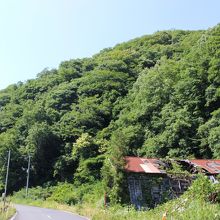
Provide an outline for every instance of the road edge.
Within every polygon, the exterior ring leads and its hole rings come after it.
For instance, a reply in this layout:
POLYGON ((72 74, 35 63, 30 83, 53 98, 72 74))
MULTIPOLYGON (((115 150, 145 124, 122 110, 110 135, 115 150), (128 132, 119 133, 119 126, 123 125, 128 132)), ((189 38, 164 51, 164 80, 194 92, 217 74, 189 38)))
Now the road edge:
POLYGON ((8 220, 15 220, 16 217, 18 213, 16 210, 16 213, 8 220))
POLYGON ((87 220, 91 220, 91 219, 85 216, 80 215, 76 213, 70 211, 62 210, 64 212, 74 215, 78 216, 82 218, 85 218, 87 220))
MULTIPOLYGON (((86 220, 92 220, 86 216, 80 215, 77 213, 61 209, 51 208, 44 207, 31 205, 23 204, 15 204, 17 205, 28 206, 38 208, 49 209, 63 212, 78 216, 85 219, 86 220)), ((16 217, 18 213, 17 209, 16 212, 9 220, 15 220, 16 217)))

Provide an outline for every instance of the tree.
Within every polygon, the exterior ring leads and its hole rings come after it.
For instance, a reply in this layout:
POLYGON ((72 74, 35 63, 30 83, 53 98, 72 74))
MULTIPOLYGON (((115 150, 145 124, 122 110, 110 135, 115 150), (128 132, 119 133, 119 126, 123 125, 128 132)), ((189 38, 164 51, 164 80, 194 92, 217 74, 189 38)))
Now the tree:
POLYGON ((42 183, 51 179, 53 175, 53 167, 56 159, 59 155, 59 149, 60 143, 58 137, 54 134, 49 126, 44 122, 40 123, 36 123, 29 129, 27 138, 26 138, 25 142, 26 146, 25 146, 23 151, 31 155, 32 159, 32 174, 33 182, 37 181, 38 183, 42 183), (47 170, 47 172, 44 171, 47 170))

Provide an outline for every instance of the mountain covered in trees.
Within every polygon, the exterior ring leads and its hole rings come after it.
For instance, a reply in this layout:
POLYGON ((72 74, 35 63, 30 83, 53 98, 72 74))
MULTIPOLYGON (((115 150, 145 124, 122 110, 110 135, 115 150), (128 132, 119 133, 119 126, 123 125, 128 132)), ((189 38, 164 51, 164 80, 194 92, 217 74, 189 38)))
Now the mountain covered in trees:
POLYGON ((111 187, 115 185, 120 177, 118 171, 123 162, 122 158, 126 155, 133 155, 162 158, 166 157, 191 158, 220 158, 220 24, 207 30, 193 31, 174 30, 157 32, 151 35, 144 36, 103 50, 91 58, 77 59, 61 62, 58 69, 44 70, 34 79, 12 85, 0 91, 0 189, 3 191, 7 160, 7 152, 11 148, 11 159, 9 179, 9 191, 17 190, 25 186, 28 155, 31 155, 31 163, 30 182, 31 186, 52 184, 65 181, 73 183, 76 187, 85 184, 92 184, 103 179, 107 182, 107 186, 111 187))

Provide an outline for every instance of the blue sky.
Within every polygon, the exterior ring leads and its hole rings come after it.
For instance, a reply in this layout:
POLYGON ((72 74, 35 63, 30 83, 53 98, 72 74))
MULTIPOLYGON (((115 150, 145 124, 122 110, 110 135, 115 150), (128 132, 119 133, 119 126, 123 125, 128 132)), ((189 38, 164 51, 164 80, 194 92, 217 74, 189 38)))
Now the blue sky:
POLYGON ((185 29, 189 30, 206 29, 215 25, 220 22, 220 0, 0 0, 0 90, 11 84, 33 78, 45 68, 57 68, 60 62, 66 60, 91 56, 104 48, 113 46, 118 43, 160 30, 173 29, 185 29))

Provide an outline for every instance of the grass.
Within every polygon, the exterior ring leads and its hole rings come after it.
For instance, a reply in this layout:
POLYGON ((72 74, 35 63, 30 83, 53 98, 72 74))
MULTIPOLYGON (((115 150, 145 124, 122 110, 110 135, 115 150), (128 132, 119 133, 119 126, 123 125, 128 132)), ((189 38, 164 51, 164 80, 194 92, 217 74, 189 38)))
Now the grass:
POLYGON ((145 219, 150 220, 162 219, 162 215, 166 210, 168 214, 168 219, 177 220, 190 220, 188 219, 197 220, 220 220, 220 206, 215 204, 211 204, 203 201, 198 200, 190 201, 192 202, 187 202, 181 206, 178 205, 184 202, 179 199, 167 203, 156 208, 148 211, 137 211, 131 208, 117 206, 106 209, 101 209, 97 207, 92 207, 91 204, 85 204, 81 206, 76 206, 76 211, 82 214, 86 213, 86 215, 91 217, 92 220, 141 220, 145 219))
MULTIPOLYGON (((19 204, 25 204, 68 211, 82 215, 87 216, 92 220, 161 220, 163 213, 167 212, 167 220, 220 220, 220 194, 218 193, 217 199, 214 204, 209 201, 210 192, 220 192, 220 185, 214 185, 205 177, 202 176, 197 178, 187 192, 179 198, 174 200, 171 200, 150 210, 140 211, 136 211, 133 207, 118 205, 113 205, 107 208, 104 208, 103 203, 103 193, 94 187, 94 191, 90 190, 87 194, 74 205, 60 204, 64 201, 69 202, 67 191, 60 190, 62 187, 56 192, 60 192, 54 196, 47 196, 48 194, 41 188, 37 188, 30 190, 29 198, 25 197, 24 191, 20 191, 12 196, 12 201, 19 204), (54 198, 58 199, 56 203, 54 198)), ((74 202, 77 200, 69 200, 74 202)))
POLYGON ((218 215, 213 214, 220 211, 220 207, 214 206, 207 204, 202 205, 199 201, 195 201, 190 204, 190 206, 185 209, 180 208, 179 210, 172 209, 175 203, 170 204, 172 205, 167 205, 161 206, 153 210, 147 211, 138 212, 134 210, 130 211, 125 210, 127 209, 117 210, 113 210, 107 213, 103 219, 99 212, 95 215, 93 219, 96 220, 101 219, 105 220, 109 219, 114 220, 119 219, 117 220, 133 219, 140 220, 145 218, 149 220, 162 219, 162 215, 166 210, 168 214, 168 219, 185 220, 191 219, 196 220, 205 220, 210 219, 208 220, 220 219, 220 213, 218 213, 218 215))
POLYGON ((143 219, 151 220, 162 219, 163 212, 167 211, 168 215, 167 220, 220 220, 220 204, 212 204, 198 199, 190 201, 183 198, 178 199, 174 200, 148 211, 137 211, 133 208, 130 207, 114 206, 104 209, 101 203, 91 204, 89 203, 79 204, 72 206, 62 204, 52 201, 47 201, 37 200, 33 201, 23 200, 15 200, 16 203, 32 205, 41 207, 52 208, 56 209, 69 211, 75 213, 85 216, 93 220, 145 220, 143 219))
POLYGON ((4 205, 3 202, 0 202, 0 220, 8 220, 14 215, 16 211, 12 204, 8 202, 6 204, 4 209, 4 205))

